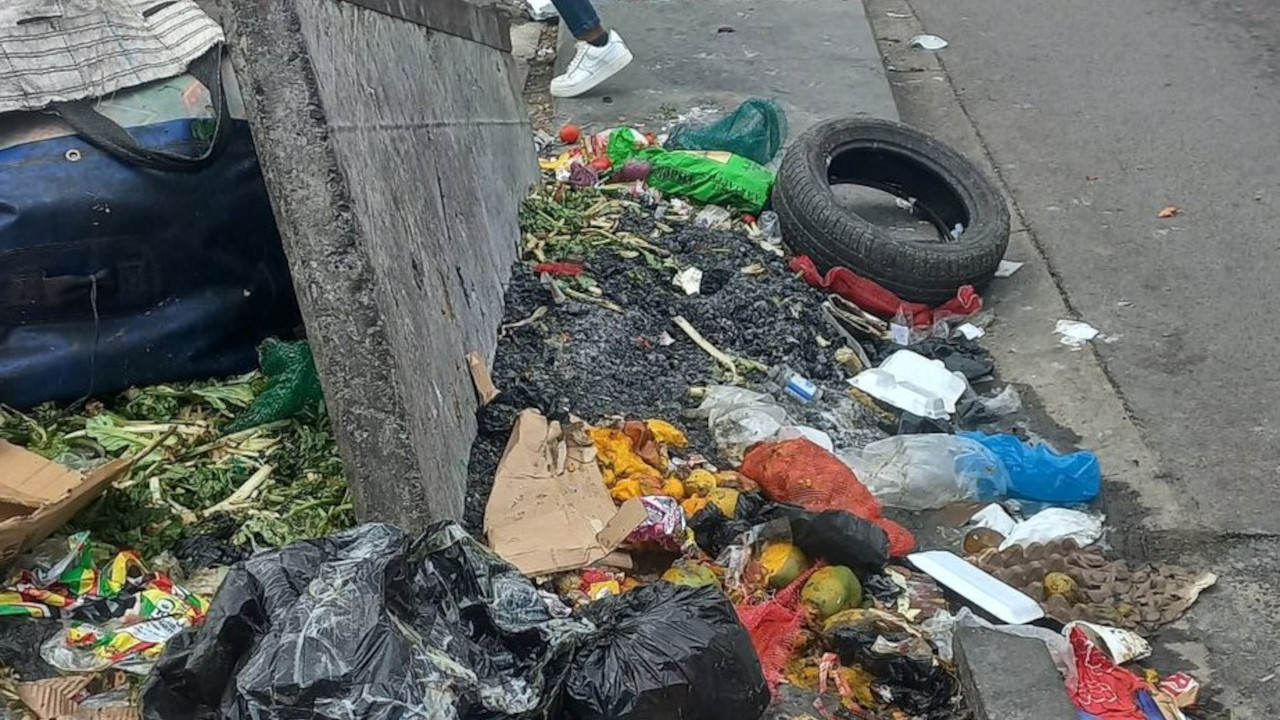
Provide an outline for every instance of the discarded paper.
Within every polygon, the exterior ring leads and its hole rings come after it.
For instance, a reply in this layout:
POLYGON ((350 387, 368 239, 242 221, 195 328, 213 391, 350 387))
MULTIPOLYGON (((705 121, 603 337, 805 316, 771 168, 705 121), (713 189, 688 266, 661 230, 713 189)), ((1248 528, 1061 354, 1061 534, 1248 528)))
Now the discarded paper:
POLYGON ((124 458, 110 462, 87 474, 72 469, 0 439, 0 564, 32 547, 67 523, 77 512, 105 490, 109 483, 130 465, 131 460, 124 458))
POLYGON ((527 576, 539 576, 581 568, 599 561, 612 553, 649 514, 637 498, 615 508, 596 462, 594 446, 580 425, 563 426, 557 421, 549 421, 535 410, 524 410, 518 416, 496 472, 493 488, 485 511, 484 528, 491 548, 527 576))
POLYGON ((1057 321, 1054 333, 1061 336, 1058 341, 1062 344, 1077 350, 1083 347, 1089 342, 1097 339, 1101 332, 1087 323, 1079 321, 1062 319, 1057 321))
POLYGON ((926 34, 917 35, 910 39, 909 44, 911 47, 934 51, 941 50, 948 47, 949 43, 944 39, 936 35, 926 34))

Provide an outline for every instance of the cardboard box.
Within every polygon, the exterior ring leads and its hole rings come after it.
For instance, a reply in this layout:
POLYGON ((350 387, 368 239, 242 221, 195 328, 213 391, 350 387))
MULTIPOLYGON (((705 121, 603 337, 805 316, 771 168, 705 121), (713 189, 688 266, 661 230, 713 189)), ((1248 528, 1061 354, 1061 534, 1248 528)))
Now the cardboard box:
POLYGON ((497 470, 485 513, 484 527, 490 548, 526 575, 537 576, 578 569, 607 558, 647 516, 647 510, 637 498, 616 507, 608 492, 595 459, 595 449, 581 425, 563 429, 559 422, 549 421, 534 409, 519 413, 497 470))
POLYGON ((131 465, 131 459, 117 459, 87 474, 72 469, 44 458, 16 445, 0 440, 0 566, 32 547, 62 527, 80 510, 105 490, 109 483, 131 465))

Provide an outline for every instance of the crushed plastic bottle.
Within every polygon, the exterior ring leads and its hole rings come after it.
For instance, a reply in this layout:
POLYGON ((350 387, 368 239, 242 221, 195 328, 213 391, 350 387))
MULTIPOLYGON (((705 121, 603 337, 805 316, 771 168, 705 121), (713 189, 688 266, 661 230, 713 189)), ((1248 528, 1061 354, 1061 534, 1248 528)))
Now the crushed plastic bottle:
POLYGON ((805 404, 811 404, 819 400, 822 395, 822 389, 802 375, 792 370, 789 366, 783 365, 774 368, 769 376, 770 380, 788 395, 805 404))
POLYGON ((779 217, 776 212, 769 210, 761 213, 758 219, 758 227, 762 235, 764 240, 772 244, 777 245, 782 242, 782 235, 779 217))

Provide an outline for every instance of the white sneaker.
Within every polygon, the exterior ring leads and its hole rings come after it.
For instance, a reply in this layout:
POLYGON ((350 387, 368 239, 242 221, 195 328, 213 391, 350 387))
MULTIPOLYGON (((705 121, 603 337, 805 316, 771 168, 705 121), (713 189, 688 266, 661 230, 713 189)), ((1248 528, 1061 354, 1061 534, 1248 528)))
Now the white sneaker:
POLYGON ((607 43, 603 46, 598 47, 586 42, 578 41, 576 54, 563 74, 552 79, 550 85, 550 94, 556 97, 576 97, 594 88, 626 67, 633 59, 632 54, 618 34, 610 30, 607 43))

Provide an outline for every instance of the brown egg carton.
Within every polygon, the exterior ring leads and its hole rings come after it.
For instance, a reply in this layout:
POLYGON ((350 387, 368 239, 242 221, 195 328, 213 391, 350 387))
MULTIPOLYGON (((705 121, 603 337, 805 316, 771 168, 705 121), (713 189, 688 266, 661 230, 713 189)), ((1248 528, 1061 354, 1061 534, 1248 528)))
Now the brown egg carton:
POLYGON ((971 560, 979 567, 1036 600, 1048 616, 1063 623, 1078 620, 1100 623, 1124 628, 1149 631, 1180 617, 1196 599, 1201 591, 1216 582, 1216 576, 1170 565, 1144 565, 1132 567, 1122 560, 1109 559, 1096 547, 1082 548, 1071 539, 1051 543, 1009 548, 1003 552, 990 550, 971 560), (1044 579, 1049 573, 1063 573, 1076 583, 1077 590, 1071 598, 1060 595, 1046 596, 1044 579))

